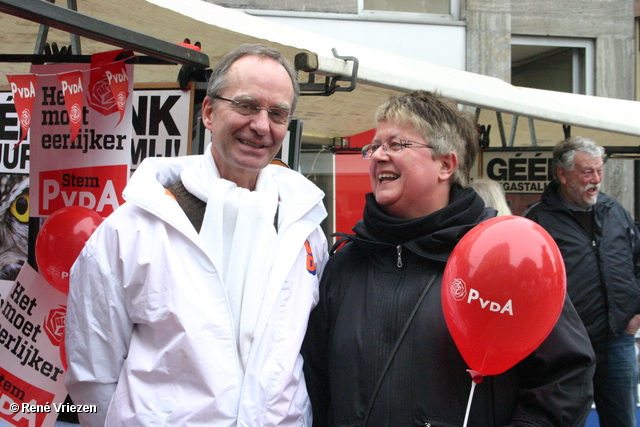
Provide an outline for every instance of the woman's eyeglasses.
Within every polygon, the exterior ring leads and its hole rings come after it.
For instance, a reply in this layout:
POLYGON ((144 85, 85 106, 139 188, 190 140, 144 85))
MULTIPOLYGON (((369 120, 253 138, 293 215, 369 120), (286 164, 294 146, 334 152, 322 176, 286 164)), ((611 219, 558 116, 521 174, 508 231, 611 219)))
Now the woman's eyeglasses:
POLYGON ((413 146, 416 148, 424 147, 433 149, 434 147, 428 144, 419 142, 405 140, 398 138, 391 138, 382 144, 376 143, 371 143, 366 145, 362 147, 362 154, 363 158, 367 159, 371 157, 381 146, 385 152, 400 153, 404 148, 409 148, 413 146))

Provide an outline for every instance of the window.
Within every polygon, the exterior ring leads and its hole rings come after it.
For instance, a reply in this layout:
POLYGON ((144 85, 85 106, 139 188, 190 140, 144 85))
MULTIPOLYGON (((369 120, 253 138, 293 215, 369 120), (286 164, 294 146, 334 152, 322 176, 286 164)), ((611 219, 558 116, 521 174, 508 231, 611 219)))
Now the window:
POLYGON ((516 86, 590 95, 594 95, 594 44, 592 40, 586 39, 570 39, 560 38, 512 36, 512 58, 511 83, 516 86))
POLYGON ((380 11, 393 11, 400 12, 423 13, 445 14, 447 15, 451 13, 451 4, 450 0, 367 0, 363 0, 363 10, 380 11))
POLYGON ((407 18, 413 17, 417 19, 425 19, 441 18, 458 20, 459 14, 458 12, 460 0, 358 0, 360 15, 370 15, 382 18, 396 18, 400 16, 407 18))

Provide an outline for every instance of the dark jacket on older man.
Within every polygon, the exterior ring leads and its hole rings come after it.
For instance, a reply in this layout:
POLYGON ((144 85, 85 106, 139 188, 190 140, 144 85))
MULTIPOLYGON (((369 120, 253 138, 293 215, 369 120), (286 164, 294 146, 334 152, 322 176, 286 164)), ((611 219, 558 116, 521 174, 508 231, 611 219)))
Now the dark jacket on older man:
POLYGON ((631 216, 616 200, 603 193, 598 194, 598 200, 591 210, 581 214, 591 216, 590 226, 586 226, 563 199, 559 192, 559 184, 553 182, 547 186, 540 202, 527 211, 525 215, 545 228, 557 243, 562 253, 567 271, 567 292, 582 320, 593 343, 620 338, 632 317, 640 312, 640 237, 631 216))

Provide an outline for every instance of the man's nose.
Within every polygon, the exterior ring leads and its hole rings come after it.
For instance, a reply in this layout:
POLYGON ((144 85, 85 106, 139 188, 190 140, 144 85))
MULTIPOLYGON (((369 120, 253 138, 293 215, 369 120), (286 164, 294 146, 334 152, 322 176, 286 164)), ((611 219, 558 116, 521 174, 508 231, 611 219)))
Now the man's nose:
POLYGON ((258 113, 253 116, 250 124, 251 128, 259 134, 263 135, 269 132, 271 124, 269 116, 269 112, 265 110, 259 110, 258 113))

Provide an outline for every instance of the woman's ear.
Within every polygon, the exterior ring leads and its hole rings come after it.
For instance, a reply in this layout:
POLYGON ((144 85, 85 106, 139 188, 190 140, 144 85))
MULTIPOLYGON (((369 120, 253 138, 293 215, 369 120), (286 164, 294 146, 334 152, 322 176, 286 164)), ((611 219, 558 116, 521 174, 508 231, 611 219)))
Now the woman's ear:
POLYGON ((450 152, 440 157, 440 162, 441 164, 439 174, 439 181, 448 181, 451 176, 452 176, 458 165, 458 160, 457 156, 454 152, 450 152))

